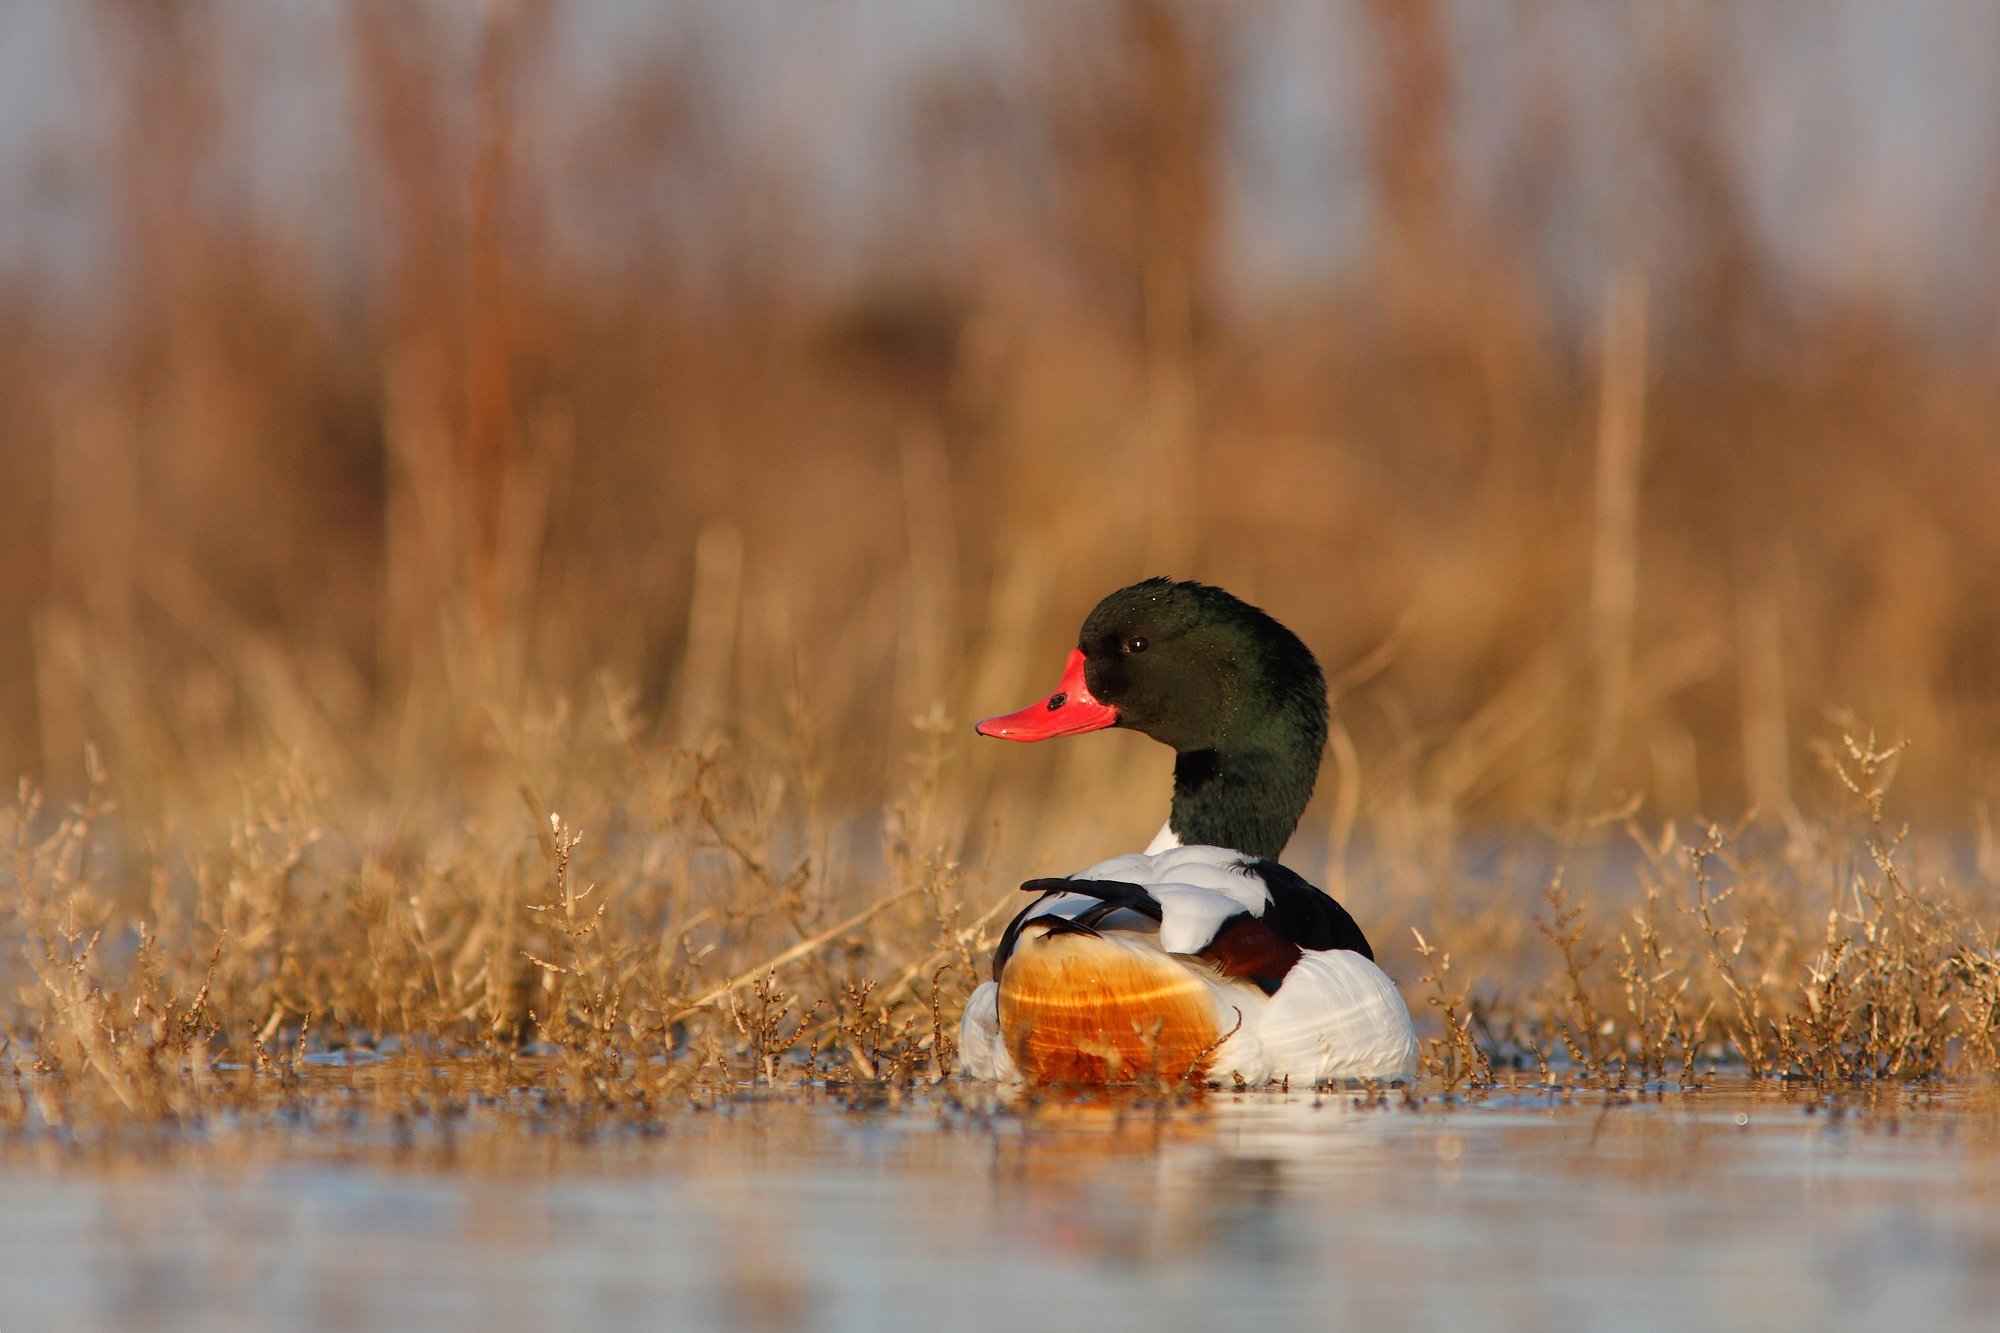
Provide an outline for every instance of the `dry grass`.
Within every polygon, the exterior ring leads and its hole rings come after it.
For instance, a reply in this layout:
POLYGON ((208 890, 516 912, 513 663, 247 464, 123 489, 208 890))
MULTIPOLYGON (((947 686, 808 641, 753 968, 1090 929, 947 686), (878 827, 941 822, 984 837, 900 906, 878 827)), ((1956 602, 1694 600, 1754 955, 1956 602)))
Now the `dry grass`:
MULTIPOLYGON (((837 847, 852 826, 819 827, 798 798, 754 800, 755 779, 726 753, 632 747, 607 724, 594 743, 579 734, 569 762, 598 781, 569 793, 594 835, 534 800, 501 817, 390 828, 383 810, 339 810, 322 786, 285 767, 247 790, 226 827, 204 832, 123 823, 93 758, 90 796, 54 819, 26 783, 6 823, 14 854, 3 929, 21 943, 5 1013, 21 1125, 192 1124, 295 1084, 305 1062, 346 1052, 415 1054, 461 1068, 501 1098, 531 1096, 534 1112, 592 1123, 654 1124, 679 1109, 768 1090, 847 1086, 892 1101, 953 1076, 955 1017, 980 975, 1012 896, 960 866, 948 841, 920 854, 906 836, 934 795, 922 786, 894 813, 880 862, 834 874, 804 849, 837 847), (144 905, 119 905, 121 881, 151 885, 144 905)), ((1775 845, 1749 831, 1647 832, 1619 811, 1636 852, 1622 874, 1597 873, 1588 909, 1556 881, 1537 920, 1544 947, 1477 957, 1478 986, 1465 986, 1426 932, 1490 938, 1515 905, 1498 896, 1468 922, 1443 898, 1423 906, 1414 950, 1384 941, 1384 962, 1437 1010, 1424 1068, 1445 1095, 1477 1094, 1501 1069, 1531 1067, 1546 1086, 1694 1087, 1721 1070, 1833 1086, 1987 1077, 2000 1071, 2000 968, 1978 896, 1944 878, 1919 879, 1907 837, 1885 814, 1889 778, 1902 752, 1850 737, 1830 763, 1863 814, 1854 834, 1805 822, 1775 845)))
MULTIPOLYGON (((1594 108, 1550 103, 1511 151, 1512 198, 1487 198, 1449 164, 1460 80, 1437 3, 1373 5, 1384 83, 1366 127, 1379 216, 1354 267, 1329 286, 1254 305, 1230 292, 1226 260, 1231 46, 1258 17, 1147 0, 1026 10, 1032 80, 955 70, 908 99, 922 226, 856 271, 799 226, 782 169, 746 166, 709 127, 725 100, 687 33, 629 86, 561 87, 544 5, 499 6, 472 31, 421 5, 345 9, 365 254, 334 282, 228 193, 238 152, 223 9, 104 3, 77 31, 122 77, 105 177, 124 265, 91 321, 57 319, 32 292, 0 292, 13 331, 0 358, 0 770, 38 775, 10 817, 8 1036, 38 1116, 196 1116, 241 1079, 350 1044, 455 1054, 578 1113, 649 1115, 741 1085, 836 1077, 894 1090, 947 1074, 953 1021, 1021 881, 1144 844, 1165 801, 1166 752, 1126 734, 1037 747, 972 746, 967 723, 1047 689, 1077 622, 1103 591, 1161 571, 1223 583, 1294 625, 1327 663, 1337 699, 1328 767, 1293 858, 1355 910, 1408 994, 1440 1002, 1433 1072, 1455 1090, 1517 1065, 1596 1080, 1696 1079, 1718 1062, 1813 1079, 1956 1077, 1993 1066, 1990 806, 2000 795, 2000 362, 1978 338, 1947 344, 1882 302, 1799 291, 1761 252, 1727 148, 1726 35, 1617 28, 1638 118, 1623 155, 1661 174, 1663 206, 1585 319, 1559 294, 1577 275, 1537 250, 1580 181, 1564 145, 1594 108), (1866 817, 1850 830, 1804 758, 1830 700, 1913 742, 1892 761, 1862 742, 1837 753, 1866 817), (1928 875, 1881 809, 1890 766, 1900 801, 1945 850, 1928 875), (558 212, 582 209, 606 242, 585 265, 551 241, 558 212), (558 103, 576 138, 547 150, 558 103)), ((1534 25, 1523 21, 1493 69, 1532 79, 1534 25)))
POLYGON ((1902 746, 1880 751, 1874 737, 1845 736, 1826 764, 1863 814, 1858 831, 1800 820, 1775 846, 1749 824, 1730 832, 1709 823, 1687 838, 1671 823, 1649 834, 1624 810, 1619 821, 1636 854, 1628 873, 1599 885, 1590 908, 1566 891, 1561 870, 1543 892, 1544 911, 1534 919, 1545 945, 1546 980, 1534 988, 1497 988, 1482 1004, 1448 988, 1449 960, 1417 937, 1444 1021, 1425 1063, 1446 1085, 1491 1083, 1493 1062, 1531 1063, 1544 1083, 1696 1086, 1718 1068, 1825 1086, 1992 1076, 2000 991, 1987 891, 1943 873, 1926 884, 1917 875, 1908 826, 1890 825, 1884 807, 1902 746))
POLYGON ((337 809, 326 788, 287 762, 244 789, 223 826, 195 832, 125 823, 93 754, 89 795, 57 819, 25 781, 5 826, 15 853, 0 930, 22 947, 5 968, 7 1045, 46 1125, 105 1117, 197 1123, 244 1092, 218 1070, 294 1076, 308 1058, 351 1049, 469 1060, 504 1088, 535 1091, 545 1108, 586 1116, 653 1121, 676 1106, 752 1088, 864 1082, 893 1094, 955 1073, 956 1018, 996 940, 1006 899, 974 914, 950 848, 910 842, 932 796, 921 784, 897 810, 879 863, 860 873, 828 870, 853 829, 821 826, 740 767, 724 748, 648 751, 621 741, 609 722, 593 741, 578 737, 569 759, 597 780, 571 795, 599 833, 590 837, 521 788, 525 810, 410 828, 411 811, 337 809), (124 890, 132 881, 150 886, 142 904, 124 890))

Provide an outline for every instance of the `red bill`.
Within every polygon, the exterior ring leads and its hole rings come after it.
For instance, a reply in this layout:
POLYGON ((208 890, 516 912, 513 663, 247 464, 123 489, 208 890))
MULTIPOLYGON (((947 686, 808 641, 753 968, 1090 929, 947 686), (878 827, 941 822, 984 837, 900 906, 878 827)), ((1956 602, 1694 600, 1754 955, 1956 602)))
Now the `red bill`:
POLYGON ((1115 708, 1097 701, 1091 694, 1085 680, 1085 655, 1079 648, 1070 654, 1063 677, 1056 691, 1041 701, 1014 713, 993 717, 980 722, 975 729, 982 735, 1020 741, 1035 741, 1093 731, 1113 726, 1119 720, 1115 708))

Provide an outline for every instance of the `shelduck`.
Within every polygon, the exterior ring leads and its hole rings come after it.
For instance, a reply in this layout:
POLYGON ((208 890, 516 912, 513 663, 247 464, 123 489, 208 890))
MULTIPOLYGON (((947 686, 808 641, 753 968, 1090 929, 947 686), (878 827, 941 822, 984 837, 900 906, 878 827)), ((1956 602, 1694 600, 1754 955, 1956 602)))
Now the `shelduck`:
POLYGON ((1155 578, 1110 594, 1088 616, 1056 691, 1031 707, 977 724, 981 735, 1029 742, 1120 726, 1143 732, 1177 751, 1170 816, 1150 846, 1060 878, 1031 880, 1020 887, 1038 895, 1007 927, 993 957, 993 979, 977 988, 961 1021, 961 1062, 969 1077, 1012 1081, 1104 1083, 1151 1079, 1308 1085, 1343 1079, 1405 1080, 1416 1073, 1417 1046, 1408 1009, 1352 917, 1332 898, 1278 861, 1312 793, 1327 734, 1328 706, 1323 672, 1307 646, 1275 619, 1217 587, 1155 578))

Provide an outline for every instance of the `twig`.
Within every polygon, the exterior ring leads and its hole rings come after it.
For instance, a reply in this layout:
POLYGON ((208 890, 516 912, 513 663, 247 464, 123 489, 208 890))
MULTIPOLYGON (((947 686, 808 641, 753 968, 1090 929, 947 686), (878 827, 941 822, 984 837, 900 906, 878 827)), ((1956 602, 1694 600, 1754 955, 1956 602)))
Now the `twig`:
POLYGON ((840 923, 738 974, 672 1014, 666 1021, 671 1024, 696 1012, 774 969, 809 953, 836 937, 867 921, 890 906, 921 892, 921 888, 913 888, 886 898, 840 923))

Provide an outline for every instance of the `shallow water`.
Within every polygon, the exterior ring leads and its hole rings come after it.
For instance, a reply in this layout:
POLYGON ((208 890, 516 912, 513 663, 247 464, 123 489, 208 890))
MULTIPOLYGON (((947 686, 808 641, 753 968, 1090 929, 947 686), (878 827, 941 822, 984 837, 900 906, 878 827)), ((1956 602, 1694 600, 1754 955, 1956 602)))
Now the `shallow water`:
POLYGON ((1279 1320, 1296 1327, 1591 1329, 2000 1327, 2000 1132, 1990 1095, 1897 1093, 1841 1104, 1739 1086, 1647 1097, 1501 1092, 1474 1106, 1335 1095, 1223 1095, 1164 1111, 1135 1102, 966 1107, 952 1095, 866 1112, 827 1098, 752 1101, 671 1117, 656 1135, 535 1133, 504 1126, 349 1128, 217 1131, 199 1146, 113 1156, 18 1145, 0 1162, 0 1330, 31 1329, 1204 1329, 1279 1320))

